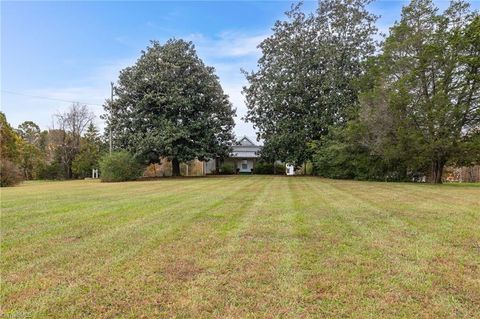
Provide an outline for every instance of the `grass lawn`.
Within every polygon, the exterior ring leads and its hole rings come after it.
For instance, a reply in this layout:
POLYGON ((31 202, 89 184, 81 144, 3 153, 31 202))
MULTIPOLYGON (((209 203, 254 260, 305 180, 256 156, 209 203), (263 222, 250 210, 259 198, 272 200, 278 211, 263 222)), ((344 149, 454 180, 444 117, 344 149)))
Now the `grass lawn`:
POLYGON ((1 300, 3 317, 10 318, 290 318, 480 318, 480 187, 343 181, 306 177, 237 176, 232 177, 178 179, 108 184, 95 181, 29 182, 17 187, 1 190, 1 300))

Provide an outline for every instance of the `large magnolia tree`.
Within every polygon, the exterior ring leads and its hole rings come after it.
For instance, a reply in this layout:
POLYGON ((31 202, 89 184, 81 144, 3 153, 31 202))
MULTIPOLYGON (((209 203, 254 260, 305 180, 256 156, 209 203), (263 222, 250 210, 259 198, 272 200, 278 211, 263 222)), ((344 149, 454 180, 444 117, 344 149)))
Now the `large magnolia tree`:
POLYGON ((152 41, 150 46, 141 55, 136 64, 121 71, 119 78, 114 90, 115 98, 105 104, 106 116, 108 127, 112 129, 114 148, 126 149, 145 162, 154 163, 165 157, 172 161, 173 175, 180 175, 179 163, 197 158, 202 160, 226 155, 232 142, 235 111, 222 89, 213 67, 206 66, 197 55, 193 44, 182 40, 170 39, 163 45, 156 41, 152 41))
POLYGON ((358 88, 357 81, 363 72, 365 59, 373 54, 375 50, 374 36, 377 30, 374 24, 377 18, 365 9, 370 0, 325 0, 319 2, 319 8, 314 14, 306 15, 301 10, 301 4, 296 5, 288 12, 286 21, 277 21, 273 28, 273 35, 263 41, 260 45, 263 55, 259 60, 257 71, 246 74, 248 84, 243 91, 248 109, 246 120, 252 122, 259 132, 258 137, 266 141, 263 155, 272 159, 278 159, 300 165, 311 157, 309 144, 327 133, 331 125, 343 125, 347 119, 348 108, 357 106, 358 88))

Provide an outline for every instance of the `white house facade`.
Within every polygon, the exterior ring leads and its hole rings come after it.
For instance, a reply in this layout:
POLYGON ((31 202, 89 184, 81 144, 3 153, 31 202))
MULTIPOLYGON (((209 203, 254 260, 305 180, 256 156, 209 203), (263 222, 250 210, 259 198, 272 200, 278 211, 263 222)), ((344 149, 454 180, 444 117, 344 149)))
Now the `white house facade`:
POLYGON ((245 136, 244 136, 232 147, 232 151, 227 158, 223 159, 223 163, 219 163, 219 161, 213 160, 206 162, 206 173, 210 174, 215 172, 217 168, 217 165, 226 164, 232 164, 237 173, 244 174, 251 174, 260 156, 259 154, 261 149, 261 146, 255 144, 252 140, 245 136))

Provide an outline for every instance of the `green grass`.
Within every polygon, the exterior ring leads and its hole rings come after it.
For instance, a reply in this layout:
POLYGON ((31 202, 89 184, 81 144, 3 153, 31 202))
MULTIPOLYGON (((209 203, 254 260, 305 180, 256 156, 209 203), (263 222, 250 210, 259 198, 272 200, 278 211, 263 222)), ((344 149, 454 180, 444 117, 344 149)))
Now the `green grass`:
POLYGON ((340 181, 306 177, 234 176, 213 178, 179 179, 107 184, 95 181, 31 182, 1 191, 1 278, 1 301, 4 318, 347 318, 480 318, 480 187, 340 181))

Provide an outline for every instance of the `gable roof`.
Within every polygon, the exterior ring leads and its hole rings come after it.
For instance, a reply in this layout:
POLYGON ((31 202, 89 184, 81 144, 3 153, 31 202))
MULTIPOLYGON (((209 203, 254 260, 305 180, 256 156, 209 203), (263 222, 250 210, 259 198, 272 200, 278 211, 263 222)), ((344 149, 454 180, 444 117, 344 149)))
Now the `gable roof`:
POLYGON ((243 136, 237 143, 239 144, 237 145, 246 146, 255 146, 253 147, 257 146, 251 139, 246 136, 243 136))
POLYGON ((252 140, 246 136, 245 136, 238 140, 236 145, 233 145, 232 150, 231 154, 230 152, 230 157, 235 158, 258 158, 259 156, 259 151, 261 150, 261 146, 256 145, 252 140))

